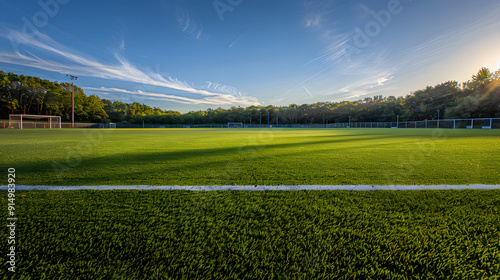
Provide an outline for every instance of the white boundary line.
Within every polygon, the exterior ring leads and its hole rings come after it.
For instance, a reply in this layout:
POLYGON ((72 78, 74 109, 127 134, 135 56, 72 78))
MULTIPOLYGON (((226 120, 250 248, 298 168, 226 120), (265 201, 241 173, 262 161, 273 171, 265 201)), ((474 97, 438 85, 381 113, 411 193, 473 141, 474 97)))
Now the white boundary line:
MULTIPOLYGON (((88 189, 95 190, 180 190, 203 191, 260 191, 279 190, 283 191, 300 190, 338 190, 361 191, 392 190, 423 190, 427 189, 438 190, 451 190, 474 189, 500 189, 500 185, 491 185, 473 184, 471 185, 301 185, 293 186, 289 185, 275 186, 234 186, 230 185, 220 186, 157 186, 141 185, 119 186, 53 186, 31 185, 17 185, 15 190, 84 190, 88 189)), ((0 186, 0 190, 7 190, 7 186, 0 186)))

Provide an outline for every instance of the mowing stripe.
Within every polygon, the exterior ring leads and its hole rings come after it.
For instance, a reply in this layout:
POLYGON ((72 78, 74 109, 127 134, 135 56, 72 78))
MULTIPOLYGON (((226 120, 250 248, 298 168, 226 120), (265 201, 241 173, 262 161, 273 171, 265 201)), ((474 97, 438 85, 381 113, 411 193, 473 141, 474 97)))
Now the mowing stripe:
MULTIPOLYGON (((392 190, 423 190, 427 189, 438 190, 451 190, 474 189, 500 189, 500 185, 490 185, 475 184, 471 185, 301 185, 293 186, 289 185, 275 186, 235 186, 230 185, 220 186, 157 186, 141 185, 119 186, 52 186, 30 185, 20 185, 16 186, 16 190, 83 190, 87 189, 98 190, 180 190, 203 191, 260 191, 279 190, 283 191, 300 190, 338 190, 361 191, 392 190)), ((0 186, 0 190, 7 190, 7 186, 0 186)))

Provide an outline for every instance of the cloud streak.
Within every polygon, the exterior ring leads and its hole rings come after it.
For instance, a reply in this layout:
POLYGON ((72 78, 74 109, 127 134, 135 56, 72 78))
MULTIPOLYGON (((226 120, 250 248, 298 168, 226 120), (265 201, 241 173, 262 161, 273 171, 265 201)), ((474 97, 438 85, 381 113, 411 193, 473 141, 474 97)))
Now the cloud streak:
MULTIPOLYGON (((31 67, 64 74, 70 73, 76 75, 94 77, 105 79, 125 81, 177 90, 186 93, 206 96, 202 100, 213 102, 217 100, 225 101, 220 105, 226 105, 229 100, 235 104, 247 105, 250 100, 257 105, 260 103, 254 98, 243 97, 241 93, 236 89, 232 87, 211 83, 203 89, 194 87, 173 77, 165 77, 157 73, 146 73, 140 70, 123 57, 115 54, 117 64, 107 64, 100 62, 95 59, 70 49, 58 43, 46 35, 38 32, 35 34, 36 38, 17 31, 9 30, 9 32, 0 32, 0 36, 8 39, 18 46, 23 46, 30 50, 34 50, 37 53, 46 54, 58 60, 41 58, 28 51, 24 51, 25 55, 19 50, 12 52, 0 51, 0 62, 31 67)), ((194 99, 188 99, 196 104, 194 99)), ((182 100, 180 95, 178 100, 182 100)))
POLYGON ((242 33, 241 35, 236 38, 229 46, 228 48, 230 48, 240 40, 243 35, 242 33))
POLYGON ((304 86, 303 87, 304 89, 308 94, 311 98, 311 99, 315 99, 314 98, 307 88, 304 86))
POLYGON ((229 94, 229 95, 242 97, 244 96, 237 88, 230 86, 226 85, 222 85, 220 84, 207 81, 205 87, 207 90, 211 90, 223 93, 229 94))
POLYGON ((349 84, 339 89, 329 89, 325 95, 337 94, 339 93, 343 94, 342 97, 350 99, 351 98, 357 98, 371 94, 377 94, 377 87, 384 86, 386 82, 392 80, 393 78, 390 73, 383 73, 378 75, 374 76, 367 77, 361 80, 357 80, 356 82, 349 84))
POLYGON ((108 94, 112 93, 119 94, 128 94, 137 96, 141 96, 142 99, 147 99, 180 103, 184 104, 199 105, 205 104, 210 105, 229 105, 234 104, 238 102, 243 105, 248 106, 256 104, 257 100, 252 97, 237 97, 229 95, 222 95, 212 96, 206 97, 199 99, 192 98, 160 93, 146 92, 140 90, 132 91, 123 89, 115 88, 110 88, 102 87, 98 88, 88 87, 83 87, 84 90, 92 91, 98 94, 108 94))
POLYGON ((187 10, 183 8, 178 6, 177 9, 177 18, 178 24, 180 28, 182 31, 199 40, 200 40, 204 30, 202 25, 198 23, 195 21, 187 10))

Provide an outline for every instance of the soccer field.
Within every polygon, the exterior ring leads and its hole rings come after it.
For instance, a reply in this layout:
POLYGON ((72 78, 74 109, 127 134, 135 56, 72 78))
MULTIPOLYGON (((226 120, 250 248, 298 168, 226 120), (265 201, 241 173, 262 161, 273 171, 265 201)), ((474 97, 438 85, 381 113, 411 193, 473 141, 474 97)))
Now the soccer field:
MULTIPOLYGON (((0 279, 188 279, 483 279, 499 274, 499 190, 347 191, 215 191, 211 192, 143 190, 67 190, 16 190, 14 199, 5 191, 0 199, 4 206, 15 201, 16 275, 4 270, 0 271, 0 279)), ((4 169, 15 168, 16 185, 290 185, 402 184, 409 185, 454 184, 499 184, 500 131, 490 130, 342 129, 268 129, 256 130, 234 129, 140 129, 76 130, 0 130, 2 145, 0 161, 4 169)), ((0 247, 1 252, 11 252, 6 241, 0 247)), ((6 221, 10 212, 4 210, 2 218, 6 221)), ((7 239, 8 227, 1 235, 7 239)))
POLYGON ((464 184, 498 184, 500 180, 500 130, 398 129, 141 129, 47 130, 5 130, 0 130, 2 144, 0 166, 16 168, 17 185, 235 185, 338 185, 377 184, 384 185, 399 184, 403 185, 464 184))

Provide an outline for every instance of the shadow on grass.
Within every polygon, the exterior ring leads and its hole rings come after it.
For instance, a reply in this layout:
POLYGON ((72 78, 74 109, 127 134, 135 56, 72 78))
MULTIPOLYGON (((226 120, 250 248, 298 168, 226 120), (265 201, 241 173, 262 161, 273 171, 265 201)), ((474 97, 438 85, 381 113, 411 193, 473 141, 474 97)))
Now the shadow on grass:
MULTIPOLYGON (((355 138, 347 137, 318 141, 299 142, 302 138, 293 143, 250 145, 246 146, 187 150, 179 151, 164 151, 145 153, 134 153, 116 154, 107 156, 87 158, 83 157, 76 166, 69 167, 67 171, 63 172, 59 180, 53 165, 54 161, 50 160, 14 164, 19 175, 20 185, 25 180, 32 184, 28 178, 34 175, 40 179, 36 184, 55 184, 76 185, 87 182, 104 182, 118 178, 128 179, 132 176, 142 181, 166 176, 157 172, 184 174, 188 169, 188 174, 198 170, 205 174, 212 169, 215 173, 224 172, 231 168, 227 166, 233 162, 243 162, 267 160, 271 161, 278 156, 269 156, 262 157, 263 150, 277 150, 313 146, 317 145, 338 144, 353 142, 363 142, 400 137, 395 135, 376 135, 371 137, 355 138), (167 167, 162 171, 161 166, 167 167)), ((57 162, 66 166, 65 157, 57 162)), ((216 177, 221 174, 211 174, 216 177)), ((343 150, 347 147, 338 147, 343 150)))

